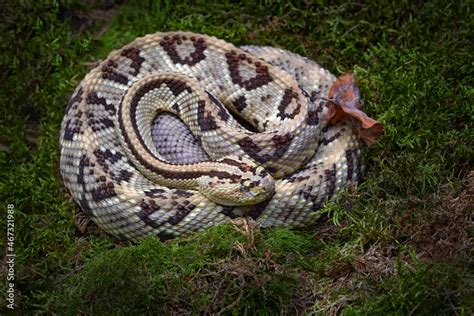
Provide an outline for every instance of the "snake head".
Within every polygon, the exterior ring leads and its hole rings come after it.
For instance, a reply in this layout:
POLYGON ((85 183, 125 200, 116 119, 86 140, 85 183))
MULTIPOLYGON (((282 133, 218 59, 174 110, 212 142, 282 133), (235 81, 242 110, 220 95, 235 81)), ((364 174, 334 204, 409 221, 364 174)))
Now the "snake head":
POLYGON ((199 191, 209 199, 219 204, 232 206, 247 205, 253 205, 268 199, 273 194, 275 187, 275 179, 262 167, 257 165, 248 158, 240 157, 226 157, 215 161, 220 171, 214 171, 208 172, 208 175, 200 177, 198 181, 199 185, 199 191))
POLYGON ((369 117, 361 110, 364 105, 364 103, 360 96, 360 90, 352 74, 345 74, 336 80, 331 87, 328 96, 331 101, 329 102, 330 112, 328 116, 330 124, 336 124, 340 121, 343 120, 349 123, 363 141, 369 145, 373 143, 379 138, 383 131, 383 125, 377 121, 369 117))

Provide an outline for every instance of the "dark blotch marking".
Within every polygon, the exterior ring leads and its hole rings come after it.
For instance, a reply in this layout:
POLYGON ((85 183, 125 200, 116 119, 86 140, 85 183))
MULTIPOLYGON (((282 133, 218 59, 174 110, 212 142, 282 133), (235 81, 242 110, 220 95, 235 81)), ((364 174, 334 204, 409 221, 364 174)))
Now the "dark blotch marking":
POLYGON ((65 140, 67 140, 72 141, 74 137, 75 134, 77 134, 81 133, 80 121, 76 119, 73 120, 69 119, 66 123, 66 125, 63 136, 65 140))
POLYGON ((134 71, 131 75, 136 75, 138 74, 142 64, 145 60, 144 58, 139 55, 140 51, 138 48, 132 47, 130 47, 125 49, 121 52, 121 56, 123 56, 129 58, 132 62, 130 66, 130 67, 134 69, 134 71))
POLYGON ((286 134, 284 135, 273 135, 272 139, 275 145, 276 150, 273 156, 275 158, 279 158, 283 156, 291 144, 292 140, 292 138, 290 134, 286 134))
POLYGON ((120 182, 121 181, 128 182, 132 176, 133 174, 133 173, 126 170, 122 169, 119 174, 119 184, 120 182))
POLYGON ((350 149, 345 151, 346 158, 347 164, 347 179, 348 181, 352 181, 353 172, 354 168, 354 163, 353 156, 354 150, 350 150, 350 149))
MULTIPOLYGON (((235 160, 227 158, 225 158, 220 161, 220 162, 228 165, 234 166, 240 169, 241 171, 246 172, 250 171, 252 168, 252 167, 244 163, 239 162, 235 160)), ((255 170, 253 170, 254 175, 255 174, 255 170)))
POLYGON ((100 124, 105 128, 110 128, 114 127, 114 124, 112 120, 108 118, 104 118, 106 117, 99 119, 100 124))
POLYGON ((175 225, 182 221, 192 210, 196 208, 196 205, 193 204, 188 202, 188 204, 183 203, 176 206, 177 211, 174 215, 169 218, 167 222, 171 224, 171 225, 175 225))
POLYGON ((319 97, 319 92, 317 91, 311 91, 310 99, 312 103, 313 102, 316 101, 319 97))
MULTIPOLYGON (((263 65, 259 62, 255 62, 254 64, 256 68, 256 76, 253 78, 247 80, 243 80, 239 72, 239 64, 243 62, 244 58, 239 57, 240 55, 247 56, 246 54, 238 54, 234 50, 225 54, 227 61, 229 71, 233 83, 245 88, 245 89, 249 91, 266 85, 273 80, 268 71, 268 67, 263 65)), ((247 58, 247 63, 253 63, 251 59, 247 58)))
POLYGON ((206 50, 207 46, 203 38, 194 38, 194 42, 191 38, 195 51, 188 56, 183 59, 178 55, 177 50, 177 45, 182 44, 182 39, 178 37, 174 36, 173 37, 165 36, 159 43, 167 53, 173 63, 178 64, 193 66, 206 58, 204 51, 206 50))
POLYGON ((175 199, 181 197, 189 198, 193 196, 194 194, 188 191, 183 190, 179 189, 175 189, 177 190, 174 190, 172 198, 175 199))
POLYGON ((116 192, 112 188, 108 187, 105 183, 101 183, 99 186, 91 190, 90 192, 94 201, 97 202, 116 196, 117 196, 116 192))
POLYGON ((109 112, 110 112, 110 114, 114 115, 116 111, 114 106, 111 104, 109 104, 107 103, 105 98, 103 97, 99 97, 95 91, 91 91, 93 92, 89 92, 87 96, 87 103, 92 104, 98 104, 103 105, 104 109, 109 112))
POLYGON ((192 92, 191 88, 184 82, 179 80, 171 79, 155 79, 157 80, 152 80, 145 84, 140 87, 132 98, 130 107, 131 111, 135 111, 139 101, 145 94, 154 89, 158 88, 162 85, 166 85, 175 97, 181 94, 185 90, 190 93, 192 92))
POLYGON ((306 121, 307 125, 312 126, 318 125, 319 124, 319 120, 318 113, 317 111, 308 111, 308 117, 307 115, 306 121))
POLYGON ((198 101, 197 118, 200 129, 204 132, 218 129, 218 126, 216 122, 214 117, 210 113, 205 110, 205 101, 200 100, 202 101, 198 101))
POLYGON ((258 153, 262 150, 261 149, 251 138, 247 136, 238 141, 238 144, 246 154, 248 154, 251 158, 260 163, 264 163, 268 161, 272 157, 269 155, 262 156, 258 153))
POLYGON ((245 96, 241 96, 232 103, 237 111, 242 112, 247 106, 246 100, 245 96))
POLYGON ((215 177, 219 179, 226 179, 230 180, 231 183, 238 183, 241 179, 241 177, 235 174, 231 174, 227 172, 223 171, 211 171, 207 173, 210 177, 215 177))
MULTIPOLYGON (((81 127, 83 123, 82 118, 84 113, 80 110, 74 115, 75 119, 70 119, 66 122, 66 126, 64 131, 63 138, 66 140, 72 141, 75 134, 83 133, 81 127)), ((82 96, 84 92, 81 86, 74 96, 72 96, 68 103, 66 111, 68 113, 71 108, 76 110, 80 102, 82 102, 83 98, 82 96)))
MULTIPOLYGON (((167 86, 171 91, 175 97, 179 95, 184 91, 186 90, 189 93, 193 92, 192 91, 190 87, 185 84, 185 82, 181 82, 183 81, 165 79, 165 84, 166 82, 167 86)), ((151 90, 150 88, 148 91, 151 90)))
POLYGON ((80 160, 79 167, 79 173, 77 177, 78 184, 81 185, 82 190, 79 205, 86 215, 90 216, 92 215, 92 211, 88 204, 88 200, 86 198, 86 184, 84 180, 85 168, 90 165, 89 160, 86 155, 82 155, 80 160))
POLYGON ((307 124, 313 126, 319 124, 319 112, 320 114, 323 110, 324 105, 325 106, 327 102, 325 102, 321 101, 316 109, 317 110, 312 110, 308 111, 308 115, 306 120, 307 124))
POLYGON ((137 213, 137 216, 147 225, 151 227, 156 229, 160 227, 162 225, 154 220, 150 219, 149 215, 153 213, 153 211, 150 212, 148 209, 144 210, 143 211, 143 207, 142 206, 142 210, 137 213))
POLYGON ((146 196, 153 198, 155 198, 159 195, 166 193, 166 191, 162 189, 151 189, 149 190, 144 192, 146 196))
POLYGON ((87 120, 88 124, 92 129, 95 132, 101 131, 101 130, 114 127, 114 124, 112 120, 108 118, 104 117, 99 119, 96 119, 92 117, 87 120))
POLYGON ((341 133, 337 132, 336 134, 327 139, 325 138, 321 138, 318 144, 320 145, 322 144, 327 145, 335 140, 341 136, 341 133))
POLYGON ((82 87, 80 87, 77 92, 77 93, 72 96, 68 103, 66 110, 67 113, 71 107, 72 109, 73 105, 75 110, 76 109, 79 103, 83 101, 82 95, 84 91, 82 87))
POLYGON ((292 113, 288 114, 287 115, 286 110, 291 103, 293 99, 298 100, 298 94, 296 93, 291 89, 285 89, 285 91, 281 101, 278 107, 278 111, 277 116, 281 118, 283 120, 287 118, 293 119, 296 115, 300 113, 301 108, 301 104, 298 103, 296 107, 293 111, 292 113))
POLYGON ((103 165, 105 162, 105 160, 109 160, 112 164, 115 163, 123 157, 122 153, 116 152, 114 155, 111 150, 107 149, 103 150, 97 149, 93 152, 96 157, 100 165, 103 165))
POLYGON ((101 70, 103 74, 102 73, 102 78, 126 85, 128 84, 128 78, 124 75, 116 72, 115 70, 118 66, 114 61, 110 60, 109 60, 107 64, 108 65, 103 66, 101 70))
POLYGON ((176 103, 172 105, 172 108, 176 113, 178 116, 180 113, 180 108, 178 104, 179 103, 176 103))
POLYGON ((293 176, 289 178, 288 177, 287 181, 292 183, 296 182, 300 182, 306 180, 310 178, 310 176, 293 176))
POLYGON ((334 163, 331 169, 324 170, 324 173, 327 186, 327 194, 329 200, 334 194, 336 186, 336 166, 334 163))
MULTIPOLYGON (((239 145, 242 149, 247 154, 256 161, 261 164, 269 161, 273 159, 277 159, 283 156, 291 144, 292 138, 289 134, 284 135, 275 135, 271 138, 275 146, 275 151, 272 153, 268 153, 263 155, 259 153, 262 149, 248 136, 238 141, 239 145)), ((273 171, 268 170, 269 172, 273 171)))
POLYGON ((319 194, 312 194, 311 191, 313 190, 313 186, 309 185, 304 185, 304 187, 296 193, 305 199, 306 200, 313 203, 314 204, 313 208, 316 209, 320 208, 322 205, 322 201, 317 202, 318 198, 320 198, 321 197, 317 195, 319 194))

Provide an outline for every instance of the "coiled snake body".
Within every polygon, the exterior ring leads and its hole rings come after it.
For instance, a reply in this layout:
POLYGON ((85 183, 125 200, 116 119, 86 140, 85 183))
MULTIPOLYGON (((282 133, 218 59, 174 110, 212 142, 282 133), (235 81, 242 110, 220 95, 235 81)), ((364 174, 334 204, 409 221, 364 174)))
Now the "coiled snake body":
POLYGON ((358 89, 350 75, 338 79, 312 61, 281 49, 249 46, 239 48, 216 38, 188 32, 171 32, 147 35, 113 52, 84 78, 71 97, 61 128, 60 141, 61 149, 60 170, 64 183, 79 206, 104 230, 119 237, 135 241, 153 233, 163 239, 220 224, 238 216, 250 216, 263 227, 278 226, 291 227, 313 223, 318 219, 315 211, 337 192, 357 182, 361 172, 359 157, 363 141, 371 143, 381 131, 381 125, 359 110, 361 103, 358 89))

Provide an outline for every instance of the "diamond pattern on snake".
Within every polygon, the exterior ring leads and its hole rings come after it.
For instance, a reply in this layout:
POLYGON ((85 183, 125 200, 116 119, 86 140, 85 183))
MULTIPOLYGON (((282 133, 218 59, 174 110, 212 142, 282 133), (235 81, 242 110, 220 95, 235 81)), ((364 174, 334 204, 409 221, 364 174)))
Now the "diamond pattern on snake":
POLYGON ((179 31, 146 35, 113 52, 81 81, 71 97, 61 126, 60 141, 60 171, 64 184, 84 213, 106 232, 135 242, 151 234, 166 239, 215 226, 240 216, 250 216, 262 227, 310 225, 318 220, 317 211, 338 192, 357 183, 363 170, 359 155, 365 145, 373 143, 383 131, 382 125, 361 112, 363 102, 353 76, 349 74, 337 78, 311 60, 278 48, 253 46, 238 47, 217 38, 195 33, 179 31))

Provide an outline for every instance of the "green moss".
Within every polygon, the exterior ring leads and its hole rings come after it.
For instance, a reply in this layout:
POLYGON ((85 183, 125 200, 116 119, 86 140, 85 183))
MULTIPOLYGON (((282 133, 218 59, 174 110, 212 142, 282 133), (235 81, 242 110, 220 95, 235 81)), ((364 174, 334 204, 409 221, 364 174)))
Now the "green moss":
POLYGON ((454 313, 462 315, 467 315, 467 309, 463 307, 454 307, 451 302, 458 300, 460 291, 459 286, 469 286, 466 280, 459 279, 458 270, 448 266, 438 264, 430 266, 423 264, 419 264, 415 272, 406 267, 401 268, 396 277, 390 278, 377 285, 376 291, 371 294, 360 304, 349 305, 344 312, 345 315, 360 315, 373 314, 396 315, 416 314, 419 315, 448 315, 454 313))
POLYGON ((139 312, 217 312, 223 310, 237 314, 252 314, 258 309, 262 314, 315 312, 328 313, 341 311, 346 314, 473 313, 472 288, 468 284, 472 228, 469 223, 469 174, 473 170, 472 51, 472 14, 469 1, 391 2, 384 1, 328 3, 324 1, 308 2, 246 1, 239 4, 229 1, 204 2, 134 1, 100 12, 105 2, 54 1, 47 3, 9 1, 3 6, 0 80, 0 200, 15 205, 16 251, 16 302, 18 311, 44 313, 139 312), (353 71, 359 80, 368 113, 385 124, 385 132, 380 141, 365 152, 367 171, 359 188, 340 195, 337 203, 320 211, 324 216, 321 225, 303 230, 271 229, 249 235, 227 225, 165 243, 150 238, 139 244, 116 249, 116 240, 99 232, 90 232, 87 237, 75 240, 74 207, 64 194, 58 174, 58 133, 67 100, 74 88, 88 70, 88 64, 105 57, 111 50, 147 33, 169 30, 188 30, 210 34, 237 44, 270 45, 285 48, 313 59, 336 74, 353 71), (449 246, 444 257, 438 256, 449 246))
POLYGON ((231 305, 238 299, 239 303, 235 310, 250 312, 256 308, 273 313, 277 312, 285 302, 290 302, 292 297, 298 290, 297 274, 294 268, 284 266, 271 259, 268 252, 261 256, 258 250, 267 249, 266 242, 258 231, 251 235, 245 235, 228 224, 208 230, 201 234, 195 234, 172 243, 163 243, 154 237, 147 238, 139 245, 116 249, 102 253, 90 260, 81 272, 69 278, 68 282, 60 286, 52 303, 52 312, 71 314, 79 310, 86 313, 101 313, 112 310, 119 310, 125 313, 149 312, 154 313, 164 313, 183 309, 195 312, 216 311, 231 305))

